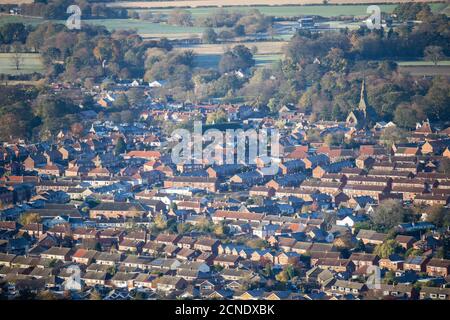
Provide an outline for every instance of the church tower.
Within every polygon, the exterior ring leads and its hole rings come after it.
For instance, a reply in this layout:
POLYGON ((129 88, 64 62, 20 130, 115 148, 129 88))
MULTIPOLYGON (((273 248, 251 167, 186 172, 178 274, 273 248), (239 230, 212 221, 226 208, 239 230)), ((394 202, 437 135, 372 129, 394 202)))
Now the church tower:
POLYGON ((368 102, 366 88, 365 79, 363 79, 362 84, 360 95, 360 99, 358 107, 350 112, 346 120, 346 124, 350 127, 354 127, 357 129, 361 129, 368 128, 373 121, 375 121, 376 115, 375 111, 371 108, 368 102))

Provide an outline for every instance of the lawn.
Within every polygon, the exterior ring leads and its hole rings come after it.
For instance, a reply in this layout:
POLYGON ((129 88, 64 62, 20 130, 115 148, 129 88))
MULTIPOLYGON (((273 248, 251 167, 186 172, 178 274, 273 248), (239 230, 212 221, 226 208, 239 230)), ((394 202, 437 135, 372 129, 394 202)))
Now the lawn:
POLYGON ((0 53, 0 74, 8 74, 15 75, 24 74, 28 74, 36 72, 42 72, 44 69, 40 56, 40 54, 36 53, 24 53, 20 54, 22 61, 20 64, 19 70, 16 70, 15 64, 13 60, 13 54, 7 53, 0 53))

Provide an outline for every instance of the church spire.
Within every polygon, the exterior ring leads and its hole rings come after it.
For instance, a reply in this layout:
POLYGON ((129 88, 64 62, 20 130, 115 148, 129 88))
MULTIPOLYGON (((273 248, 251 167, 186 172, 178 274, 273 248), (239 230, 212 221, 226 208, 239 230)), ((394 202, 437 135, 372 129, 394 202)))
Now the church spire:
POLYGON ((366 114, 367 110, 368 103, 367 102, 367 96, 365 83, 365 79, 363 79, 362 84, 360 96, 360 100, 358 108, 366 114))

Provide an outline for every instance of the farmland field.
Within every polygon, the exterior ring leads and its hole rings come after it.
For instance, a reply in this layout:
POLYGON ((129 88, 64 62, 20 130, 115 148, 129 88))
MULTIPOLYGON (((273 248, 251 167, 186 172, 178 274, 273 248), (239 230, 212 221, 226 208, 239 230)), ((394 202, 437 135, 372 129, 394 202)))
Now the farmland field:
MULTIPOLYGON (((366 12, 367 6, 363 5, 314 5, 310 6, 294 5, 287 5, 285 6, 243 6, 225 7, 224 9, 232 11, 234 10, 247 11, 254 9, 258 9, 262 13, 270 16, 283 17, 293 17, 303 15, 319 15, 324 17, 345 16, 351 15, 358 16, 364 16, 368 14, 366 12)), ((217 6, 207 8, 197 8, 185 9, 190 11, 194 17, 196 17, 208 15, 218 10, 217 6)), ((382 12, 392 13, 397 5, 393 4, 384 4, 380 6, 382 12)), ((441 3, 431 4, 432 10, 436 12, 444 10, 448 5, 441 3)), ((152 9, 151 12, 156 13, 168 14, 172 9, 160 9, 152 9)), ((144 9, 147 6, 141 7, 140 6, 132 7, 126 6, 129 8, 140 8, 136 11, 149 11, 144 9)), ((109 5, 115 5, 119 3, 112 3, 109 5)), ((125 2, 124 5, 131 2, 125 2)))
POLYGON ((397 62, 399 66, 399 70, 405 73, 409 73, 414 76, 440 76, 438 75, 449 76, 450 74, 450 61, 439 61, 437 65, 430 61, 400 61, 402 62, 397 62))
POLYGON ((0 0, 0 4, 27 4, 32 3, 35 1, 33 0, 0 0))
MULTIPOLYGON (((143 37, 150 38, 166 37, 172 39, 184 37, 185 38, 191 35, 199 36, 203 31, 204 27, 183 27, 170 25, 163 23, 155 23, 134 19, 94 19, 92 20, 82 20, 82 22, 99 25, 104 25, 108 30, 119 29, 123 29, 127 30, 134 29, 143 37)), ((290 17, 304 15, 320 15, 326 17, 345 15, 349 15, 362 16, 366 15, 366 5, 297 5, 283 6, 279 5, 275 6, 250 6, 241 6, 227 7, 228 10, 237 10, 242 11, 256 9, 267 15, 282 17, 290 17)), ((36 25, 45 22, 45 19, 29 17, 5 15, 0 15, 0 25, 12 22, 21 22, 27 24, 36 25)), ((126 5, 126 7, 133 6, 140 8, 137 4, 141 4, 144 7, 150 7, 167 3, 167 1, 159 1, 155 2, 116 2, 108 4, 114 6, 126 5)), ((210 14, 216 11, 218 7, 211 7, 207 8, 197 8, 189 9, 195 17, 210 14)), ((437 11, 444 12, 448 8, 448 4, 440 3, 431 4, 433 11, 437 11)), ((380 6, 383 12, 391 13, 396 6, 395 4, 385 4, 380 6)), ((172 9, 152 9, 150 12, 168 14, 172 9)), ((171 4, 184 3, 186 6, 186 1, 170 1, 171 4)), ((189 1, 197 5, 205 0, 189 1)), ((282 4, 286 1, 277 1, 276 4, 282 4)), ((137 11, 148 11, 148 9, 137 9, 137 11)), ((241 0, 242 3, 248 4, 247 0, 241 0)), ((266 2, 273 4, 275 0, 271 0, 266 2)), ((65 21, 60 20, 54 22, 64 23, 65 21)), ((301 1, 298 3, 304 3, 308 1, 301 1)), ((233 4, 237 0, 232 0, 233 4)), ((333 3, 339 3, 338 0, 333 3)))
MULTIPOLYGON (((248 5, 225 7, 229 10, 247 11, 253 9, 257 9, 267 15, 282 17, 290 17, 304 15, 320 15, 326 17, 345 15, 349 15, 362 16, 366 15, 366 5, 357 5, 353 4, 345 5, 292 5, 282 6, 283 3, 292 3, 292 0, 287 1, 283 0, 278 1, 272 0, 260 0, 263 5, 255 6, 248 6, 252 3, 247 0, 232 0, 228 1, 219 1, 221 5, 225 2, 227 6, 231 4, 246 4, 248 5), (278 4, 271 6, 266 4, 278 4)), ((200 36, 204 29, 203 27, 183 27, 171 25, 164 23, 153 23, 136 19, 95 19, 91 20, 82 20, 82 23, 86 23, 105 26, 109 30, 117 30, 121 29, 128 30, 134 29, 145 38, 157 38, 166 37, 170 39, 188 38, 192 36, 200 36)), ((205 2, 212 3, 217 0, 195 0, 190 2, 182 1, 166 1, 138 2, 133 1, 127 2, 116 2, 107 4, 113 6, 121 6, 139 8, 138 4, 143 7, 164 6, 170 3, 172 6, 192 4, 198 6, 205 2)), ((48 21, 42 18, 34 17, 15 16, 7 15, 0 15, 0 25, 12 22, 21 22, 27 24, 35 25, 48 21)), ((189 9, 195 17, 210 14, 216 11, 217 7, 210 6, 206 8, 195 8, 189 9)), ((448 4, 440 3, 431 4, 433 11, 448 12, 449 8, 448 4)), ((345 26, 351 29, 358 28, 360 24, 347 25, 343 22, 328 22, 329 28, 345 26)), ((389 13, 393 11, 397 4, 384 4, 380 6, 383 12, 389 13)), ((172 9, 166 8, 164 9, 151 9, 150 12, 168 14, 172 9)), ((348 1, 330 1, 330 3, 359 3, 359 1, 347 0, 348 1)), ((277 39, 289 40, 292 35, 278 35, 277 39)), ((317 1, 306 1, 297 0, 298 3, 312 3, 317 1)), ((134 9, 138 11, 149 11, 149 9, 134 9)), ((54 22, 64 23, 66 21, 58 20, 54 22)))
POLYGON ((400 72, 408 73, 414 76, 449 76, 450 74, 450 66, 434 66, 429 65, 431 66, 400 66, 399 68, 400 72))
MULTIPOLYGON (((138 8, 162 8, 185 7, 215 7, 238 6, 277 6, 298 4, 299 5, 322 5, 324 0, 202 0, 188 1, 184 1, 154 1, 150 2, 146 1, 125 1, 110 3, 109 6, 115 7, 138 8)), ((329 5, 352 4, 364 4, 375 3, 378 1, 370 0, 329 0, 329 5)), ((377 2, 389 3, 409 2, 411 0, 384 0, 377 2)), ((426 1, 429 2, 439 2, 439 0, 426 1)))
POLYGON ((232 47, 238 45, 244 45, 249 48, 256 47, 258 52, 254 56, 257 66, 262 66, 270 64, 279 60, 282 58, 283 47, 288 43, 284 41, 271 41, 267 42, 248 42, 224 44, 211 44, 193 45, 179 46, 178 49, 192 49, 197 55, 196 63, 200 66, 208 68, 217 68, 221 57, 228 47, 232 47))
POLYGON ((0 15, 0 25, 2 25, 8 23, 22 23, 26 24, 35 25, 45 22, 46 21, 45 19, 36 17, 37 18, 26 17, 14 15, 0 15))
MULTIPOLYGON (((182 27, 170 25, 162 23, 154 23, 133 19, 94 19, 90 20, 82 20, 82 24, 85 23, 104 26, 109 30, 117 30, 121 29, 128 30, 135 29, 138 33, 144 37, 165 37, 176 38, 182 36, 186 37, 191 34, 199 35, 203 32, 204 28, 198 27, 182 27)), ((0 16, 0 25, 7 23, 20 22, 27 24, 36 25, 48 21, 41 18, 36 18, 5 15, 0 16)), ((65 21, 60 20, 56 20, 57 23, 65 23, 65 21)))
MULTIPOLYGON (((434 63, 431 61, 400 61, 396 63, 400 66, 434 66, 434 63)), ((450 61, 439 61, 437 64, 437 66, 450 66, 450 61)))
POLYGON ((24 74, 28 74, 36 72, 42 72, 44 69, 42 62, 40 58, 40 54, 36 53, 24 53, 20 54, 22 60, 19 70, 16 70, 13 59, 13 55, 9 53, 0 53, 0 74, 9 74, 13 75, 24 74))
MULTIPOLYGON (((198 66, 204 68, 208 68, 217 69, 221 58, 221 54, 198 54, 195 61, 198 66)), ((278 61, 282 59, 282 54, 257 54, 253 56, 258 67, 265 66, 269 65, 278 61)))
POLYGON ((199 27, 184 27, 176 26, 160 23, 153 23, 135 19, 96 19, 94 20, 86 20, 86 23, 105 26, 108 30, 119 29, 127 29, 125 30, 133 29, 137 30, 138 33, 142 35, 156 35, 185 34, 201 34, 205 28, 199 27))
POLYGON ((227 47, 232 47, 238 45, 244 45, 249 48, 256 47, 257 49, 257 54, 265 55, 268 54, 277 54, 282 53, 283 47, 289 42, 281 41, 269 41, 265 42, 244 42, 240 43, 220 44, 212 44, 192 45, 180 46, 180 48, 187 49, 192 49, 195 53, 200 54, 217 54, 221 55, 225 52, 227 47))

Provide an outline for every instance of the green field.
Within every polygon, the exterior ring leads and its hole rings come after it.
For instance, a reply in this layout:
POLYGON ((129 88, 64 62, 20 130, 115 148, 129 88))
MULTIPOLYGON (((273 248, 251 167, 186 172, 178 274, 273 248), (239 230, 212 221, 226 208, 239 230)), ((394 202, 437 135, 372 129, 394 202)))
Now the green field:
POLYGON ((0 15, 0 25, 2 25, 8 23, 13 23, 20 22, 25 24, 36 25, 37 25, 46 21, 45 20, 41 18, 34 18, 18 16, 4 15, 0 15))
MULTIPOLYGON (((196 62, 197 66, 204 68, 208 68, 217 69, 221 56, 220 54, 200 54, 196 56, 196 62)), ((256 66, 259 67, 266 66, 276 62, 282 59, 282 54, 272 54, 274 55, 266 54, 255 54, 254 58, 256 62, 256 66)))
POLYGON ((264 66, 272 64, 281 60, 282 60, 283 56, 282 54, 260 54, 262 55, 256 54, 254 57, 257 66, 264 66))
POLYGON ((44 69, 40 56, 40 54, 36 53, 24 53, 20 54, 21 60, 20 67, 19 65, 19 70, 16 70, 15 63, 13 59, 13 54, 7 53, 0 53, 0 74, 6 74, 15 75, 24 74, 28 74, 36 72, 42 72, 44 69))
MULTIPOLYGON (((431 61, 399 61, 396 63, 400 66, 435 66, 433 62, 431 61)), ((439 61, 437 64, 437 66, 450 66, 450 61, 439 61)))
MULTIPOLYGON (((165 24, 154 23, 133 19, 96 19, 94 20, 82 20, 82 24, 85 23, 104 26, 109 30, 117 30, 121 29, 128 30, 134 29, 140 34, 147 35, 184 34, 198 34, 203 32, 204 28, 202 27, 182 27, 165 24)), ((7 23, 20 22, 27 24, 36 25, 45 22, 46 20, 39 18, 35 18, 16 16, 11 16, 0 16, 0 25, 7 23)), ((66 23, 62 20, 56 20, 57 23, 66 23)))
MULTIPOLYGON (((363 16, 367 15, 367 5, 299 5, 297 6, 246 6, 224 7, 223 9, 230 11, 238 11, 242 12, 257 9, 262 13, 266 15, 278 17, 294 17, 304 15, 317 15, 325 17, 346 16, 363 16)), ((190 11, 194 17, 199 17, 211 14, 218 10, 218 8, 214 8, 200 8, 184 9, 190 11)), ((434 3, 430 5, 433 11, 436 12, 442 11, 449 5, 442 3, 434 3)), ((172 9, 137 9, 134 11, 149 11, 155 13, 169 14, 172 9)), ((397 5, 393 4, 389 4, 385 5, 380 5, 382 12, 392 13, 397 5)))
POLYGON ((408 73, 414 76, 450 76, 450 61, 439 61, 436 66, 432 61, 400 61, 396 63, 400 66, 399 67, 400 72, 408 73))
MULTIPOLYGON (((353 15, 358 16, 366 16, 367 5, 302 5, 297 6, 245 6, 225 7, 224 9, 231 11, 248 11, 256 8, 266 15, 281 17, 292 17, 304 15, 319 15, 325 17, 342 16, 340 15, 349 16, 353 15)), ((134 29, 140 34, 146 37, 158 37, 165 36, 170 38, 185 37, 191 35, 197 35, 203 33, 204 27, 182 27, 170 25, 162 23, 153 23, 135 19, 96 19, 94 20, 83 20, 81 22, 99 25, 103 25, 109 30, 117 30, 122 29, 129 30, 134 29)), ((0 25, 12 22, 22 22, 27 24, 36 25, 47 21, 41 18, 35 18, 18 16, 0 15, 0 25)), ((196 17, 208 15, 218 10, 218 8, 199 8, 187 9, 196 17)), ((443 12, 446 8, 448 11, 448 4, 440 3, 429 4, 435 12, 443 12)), ((135 11, 150 11, 156 13, 168 14, 172 9, 138 9, 135 11)), ((397 5, 391 4, 386 5, 380 5, 383 12, 391 13, 397 5)), ((59 23, 66 23, 62 20, 58 20, 59 23)))
POLYGON ((134 29, 140 34, 145 35, 150 35, 157 34, 155 35, 174 34, 198 34, 203 32, 204 28, 200 27, 184 27, 176 26, 165 24, 153 23, 135 19, 97 19, 93 20, 86 20, 85 22, 90 24, 101 25, 105 26, 108 30, 112 30, 127 29, 127 30, 134 29))

